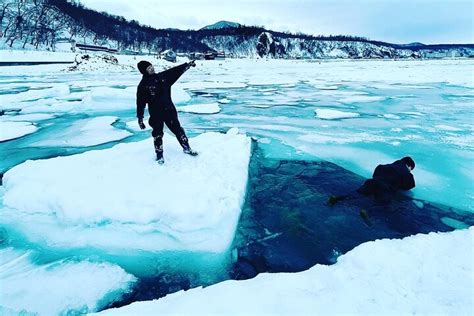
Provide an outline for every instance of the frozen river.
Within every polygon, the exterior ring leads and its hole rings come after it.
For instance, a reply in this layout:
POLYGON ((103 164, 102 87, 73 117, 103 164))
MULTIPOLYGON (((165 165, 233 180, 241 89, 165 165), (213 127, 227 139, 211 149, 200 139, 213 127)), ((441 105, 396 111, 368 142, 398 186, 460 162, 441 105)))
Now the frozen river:
MULTIPOLYGON (((201 61, 183 76, 174 87, 174 97, 182 124, 190 137, 209 132, 225 132, 235 127, 255 140, 264 159, 333 163, 361 177, 369 177, 377 164, 388 163, 408 155, 414 158, 416 187, 409 195, 413 198, 443 205, 452 212, 474 213, 474 162, 474 60, 418 61, 331 61, 323 62, 260 60, 201 61)), ((0 76, 0 172, 5 173, 26 161, 79 154, 93 150, 111 148, 118 144, 139 142, 150 138, 150 129, 139 131, 136 121, 135 102, 136 87, 140 79, 139 72, 105 68, 81 73, 63 71, 64 66, 50 66, 5 67, 0 76)), ((24 251, 34 251, 32 262, 37 265, 72 257, 73 249, 49 240, 53 235, 42 238, 28 236, 28 226, 15 225, 15 220, 3 218, 0 223, 4 235, 18 236, 9 241, 3 237, 11 258, 20 258, 24 251), (40 256, 44 250, 48 256, 40 256)), ((146 269, 115 253, 83 250, 74 260, 96 258, 113 263, 103 277, 117 291, 126 291, 134 278, 125 272, 143 276, 146 269), (112 269, 123 269, 120 278, 112 269)), ((99 304, 91 297, 85 297, 86 310, 101 309, 112 301, 105 299, 99 304)), ((224 261, 218 255, 212 265, 212 273, 222 274, 220 265, 224 261)), ((206 275, 205 284, 226 278, 221 275, 214 278, 206 275)), ((71 262, 60 264, 63 269, 75 268, 71 262)), ((207 259, 194 255, 197 266, 207 259)), ((165 139, 165 159, 168 145, 176 140, 165 139)), ((201 147, 214 145, 203 141, 201 147)), ((450 226, 457 227, 453 218, 450 226)), ((104 297, 105 289, 97 297, 104 297)), ((29 181, 25 174, 22 181, 29 181)), ((151 145, 148 152, 153 155, 151 145)))

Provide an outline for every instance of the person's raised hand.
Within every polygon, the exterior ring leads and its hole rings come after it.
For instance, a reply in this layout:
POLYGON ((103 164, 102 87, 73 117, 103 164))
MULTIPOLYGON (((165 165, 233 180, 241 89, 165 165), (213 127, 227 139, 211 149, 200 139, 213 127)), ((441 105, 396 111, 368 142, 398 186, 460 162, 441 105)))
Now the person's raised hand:
POLYGON ((143 118, 139 118, 138 120, 138 124, 140 128, 141 130, 142 128, 142 130, 146 128, 146 127, 143 121, 143 118))
POLYGON ((195 60, 191 60, 188 64, 190 65, 188 66, 195 67, 196 65, 195 60))

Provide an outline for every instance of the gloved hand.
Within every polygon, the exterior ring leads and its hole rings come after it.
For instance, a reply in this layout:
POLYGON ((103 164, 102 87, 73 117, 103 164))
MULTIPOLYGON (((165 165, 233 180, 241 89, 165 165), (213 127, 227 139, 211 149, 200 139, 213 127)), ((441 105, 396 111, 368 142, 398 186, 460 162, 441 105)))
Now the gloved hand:
POLYGON ((146 127, 143 121, 143 118, 138 118, 138 124, 140 128, 141 130, 142 128, 142 130, 146 128, 146 127))
POLYGON ((194 67, 196 66, 195 61, 196 60, 191 60, 188 64, 189 66, 194 67))

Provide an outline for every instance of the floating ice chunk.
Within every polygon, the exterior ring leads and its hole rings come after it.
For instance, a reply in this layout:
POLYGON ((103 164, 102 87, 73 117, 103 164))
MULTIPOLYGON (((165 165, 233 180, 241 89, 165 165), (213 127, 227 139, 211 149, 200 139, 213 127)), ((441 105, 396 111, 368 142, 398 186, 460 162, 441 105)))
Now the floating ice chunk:
POLYGON ((406 114, 411 116, 420 117, 418 116, 423 116, 424 114, 420 112, 410 111, 404 111, 406 112, 402 112, 402 114, 406 114))
POLYGON ((19 122, 32 122, 44 120, 47 120, 55 117, 54 115, 41 113, 37 113, 35 114, 30 114, 14 115, 10 115, 0 116, 0 121, 19 122))
POLYGON ((232 101, 226 98, 222 98, 224 99, 220 99, 216 102, 223 104, 227 104, 231 102, 232 101))
POLYGON ((181 112, 185 112, 201 114, 212 114, 219 113, 221 109, 220 108, 218 103, 207 103, 205 104, 195 104, 184 106, 177 107, 177 110, 181 112))
POLYGON ((365 96, 359 95, 361 96, 352 96, 343 98, 339 100, 339 102, 346 103, 364 103, 382 101, 386 99, 387 98, 380 96, 365 96))
POLYGON ((394 119, 398 120, 402 118, 401 117, 397 115, 393 114, 383 114, 383 117, 389 119, 394 119))
POLYGON ((278 90, 279 89, 273 88, 267 88, 263 89, 260 89, 257 91, 262 92, 274 92, 278 90))
POLYGON ((15 227, 33 241, 53 247, 91 247, 113 251, 139 249, 144 251, 177 250, 223 252, 232 241, 246 191, 247 173, 250 154, 250 138, 232 131, 227 134, 213 133, 202 134, 190 140, 192 147, 200 153, 195 158, 184 154, 176 139, 166 134, 164 141, 164 154, 166 162, 162 167, 155 162, 152 137, 141 142, 120 144, 110 149, 91 151, 81 154, 44 160, 28 161, 9 170, 3 177, 5 207, 0 210, 2 223, 15 227))
POLYGON ((439 125, 435 125, 435 128, 447 131, 462 131, 462 129, 455 127, 454 127, 447 125, 441 124, 439 125))
POLYGON ((332 96, 339 97, 344 97, 348 98, 355 97, 363 96, 367 95, 367 93, 362 91, 355 91, 349 90, 351 91, 345 90, 331 90, 325 89, 327 90, 320 90, 315 92, 315 94, 320 95, 332 96))
POLYGON ((171 94, 173 102, 177 104, 182 104, 187 102, 191 100, 191 97, 188 92, 185 91, 182 85, 183 84, 177 84, 173 86, 171 90, 171 94))
POLYGON ((82 120, 76 122, 69 128, 62 131, 52 139, 46 139, 39 142, 35 145, 44 146, 72 146, 76 147, 85 146, 92 146, 101 144, 122 139, 133 134, 127 131, 115 128, 111 125, 117 120, 117 117, 109 116, 103 116, 90 119, 82 120))
POLYGON ((139 302, 120 308, 103 311, 99 315, 197 315, 204 314, 227 315, 304 315, 376 314, 380 315, 391 313, 399 315, 406 314, 445 314, 466 315, 471 314, 473 306, 472 295, 472 285, 474 281, 472 254, 474 235, 474 227, 464 230, 447 233, 431 233, 427 235, 420 234, 402 239, 382 240, 364 243, 338 258, 337 263, 333 265, 316 265, 306 271, 295 273, 275 273, 261 274, 251 280, 239 281, 231 280, 207 287, 177 292, 155 301, 139 302), (236 300, 242 304, 235 304, 236 300))
POLYGON ((245 107, 261 108, 263 109, 272 107, 272 105, 260 104, 246 104, 245 107))
POLYGON ((320 118, 321 119, 331 120, 335 119, 352 118, 360 116, 360 114, 351 112, 346 112, 337 110, 329 109, 315 109, 316 117, 320 118))
POLYGON ((81 261, 77 262, 66 260, 57 261, 46 264, 38 264, 34 262, 35 253, 30 251, 16 250, 12 248, 2 248, 0 252, 0 279, 1 285, 0 306, 18 314, 29 313, 44 315, 80 314, 97 311, 117 299, 125 292, 129 291, 136 278, 117 266, 106 263, 95 263, 87 261, 81 261))
POLYGON ((10 94, 2 95, 1 98, 0 110, 18 107, 20 102, 35 100, 44 98, 48 98, 67 95, 70 92, 69 85, 62 83, 56 84, 52 87, 48 87, 40 89, 31 89, 27 91, 16 94, 10 94))
POLYGON ((397 133, 404 131, 400 128, 391 128, 390 131, 394 132, 398 132, 397 133))
POLYGON ((14 139, 33 133, 37 130, 37 127, 31 123, 27 122, 10 122, 0 122, 0 141, 5 141, 14 139))

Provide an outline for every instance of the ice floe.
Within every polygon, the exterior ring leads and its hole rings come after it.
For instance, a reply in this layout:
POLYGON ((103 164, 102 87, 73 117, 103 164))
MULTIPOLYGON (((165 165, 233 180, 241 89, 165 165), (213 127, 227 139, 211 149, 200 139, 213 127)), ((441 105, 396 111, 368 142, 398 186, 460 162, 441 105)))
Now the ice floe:
POLYGON ((195 104, 177 107, 178 112, 184 112, 202 114, 212 114, 219 113, 221 110, 218 103, 206 103, 202 104, 195 104))
POLYGON ((0 122, 0 141, 5 141, 15 139, 35 132, 38 128, 31 123, 27 122, 12 122, 7 121, 3 122, 0 122))
POLYGON ((196 158, 185 155, 174 137, 165 135, 164 144, 165 165, 160 166, 155 162, 152 138, 134 143, 120 144, 110 149, 91 151, 78 155, 26 162, 11 169, 3 175, 3 184, 5 189, 2 222, 12 226, 27 235, 30 240, 53 247, 93 247, 107 250, 140 249, 144 251, 177 250, 223 252, 232 241, 246 191, 247 172, 250 155, 250 138, 236 133, 235 128, 226 134, 206 133, 190 139, 191 146, 200 153, 196 158))
POLYGON ((51 114, 37 113, 35 114, 28 114, 12 115, 8 115, 0 116, 0 122, 2 121, 17 122, 33 122, 51 119, 55 117, 55 116, 51 114))
POLYGON ((317 265, 304 272, 294 273, 279 273, 261 274, 253 279, 244 281, 227 281, 204 288, 198 288, 169 295, 159 300, 144 302, 137 302, 125 307, 103 311, 99 315, 177 315, 198 314, 253 315, 293 315, 388 314, 445 314, 468 315, 473 311, 472 286, 474 279, 472 256, 474 228, 447 233, 431 233, 427 235, 420 234, 400 240, 380 240, 365 243, 338 258, 337 263, 331 266, 317 265))
POLYGON ((77 121, 69 127, 61 131, 52 138, 42 140, 36 143, 37 146, 61 146, 76 147, 93 146, 113 141, 116 141, 132 135, 130 132, 113 127, 112 124, 117 121, 118 118, 113 116, 103 116, 101 117, 97 117, 90 119, 81 120, 77 121))
POLYGON ((379 96, 374 96, 356 95, 354 96, 350 96, 339 99, 338 101, 344 103, 364 103, 382 101, 386 99, 385 97, 379 96))
POLYGON ((222 98, 222 99, 217 100, 217 102, 223 104, 227 104, 231 102, 232 101, 226 98, 222 98))
POLYGON ((60 260, 41 264, 35 262, 35 252, 31 251, 18 250, 10 247, 0 249, 0 280, 1 284, 0 307, 0 313, 45 315, 55 315, 80 314, 97 311, 115 300, 119 299, 122 294, 129 291, 136 278, 117 266, 107 263, 97 263, 85 261, 60 260))
POLYGON ((358 113, 342 111, 330 109, 315 109, 316 117, 323 119, 330 120, 348 118, 354 118, 360 116, 360 114, 358 113))

